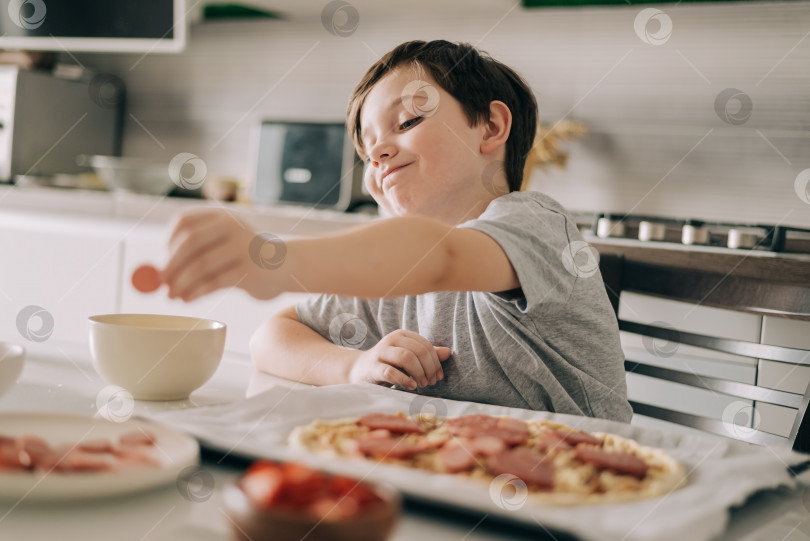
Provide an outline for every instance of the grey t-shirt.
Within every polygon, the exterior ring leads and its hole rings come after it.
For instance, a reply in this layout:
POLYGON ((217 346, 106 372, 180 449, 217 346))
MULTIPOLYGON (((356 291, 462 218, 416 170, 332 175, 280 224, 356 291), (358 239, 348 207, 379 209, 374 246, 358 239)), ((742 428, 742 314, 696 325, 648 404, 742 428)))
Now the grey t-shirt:
POLYGON ((297 305, 299 320, 335 344, 365 350, 370 349, 384 336, 400 328, 416 332, 436 346, 448 346, 453 356, 442 363, 445 379, 416 391, 423 395, 627 421, 633 416, 627 399, 624 368, 617 323, 598 269, 598 257, 583 240, 575 223, 559 203, 539 192, 515 192, 496 198, 478 218, 459 225, 480 230, 498 242, 515 268, 521 287, 507 292, 439 292, 385 299, 364 299, 331 295, 318 296, 297 305))

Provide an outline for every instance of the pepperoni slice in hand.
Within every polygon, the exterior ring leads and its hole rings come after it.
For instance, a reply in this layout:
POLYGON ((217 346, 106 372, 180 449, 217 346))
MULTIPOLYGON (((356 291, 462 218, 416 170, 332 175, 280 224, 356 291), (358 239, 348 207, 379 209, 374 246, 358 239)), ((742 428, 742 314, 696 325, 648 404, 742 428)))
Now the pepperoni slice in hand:
POLYGON ((141 293, 150 293, 156 291, 162 284, 159 271, 152 265, 145 264, 138 267, 133 273, 131 279, 133 287, 141 293))

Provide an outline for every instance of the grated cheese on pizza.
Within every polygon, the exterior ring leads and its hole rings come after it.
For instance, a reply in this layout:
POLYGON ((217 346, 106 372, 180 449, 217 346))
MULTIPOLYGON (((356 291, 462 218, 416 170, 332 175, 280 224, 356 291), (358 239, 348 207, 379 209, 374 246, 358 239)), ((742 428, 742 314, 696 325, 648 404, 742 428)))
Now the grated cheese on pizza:
POLYGON ((316 421, 296 429, 290 436, 290 444, 323 455, 371 460, 393 465, 490 482, 499 475, 509 474, 525 483, 530 498, 541 503, 565 505, 627 501, 660 496, 683 486, 686 481, 685 468, 663 450, 640 445, 635 441, 612 434, 587 432, 549 420, 523 420, 485 415, 472 415, 450 418, 442 418, 426 414, 410 417, 402 413, 392 414, 372 413, 361 417, 316 421))

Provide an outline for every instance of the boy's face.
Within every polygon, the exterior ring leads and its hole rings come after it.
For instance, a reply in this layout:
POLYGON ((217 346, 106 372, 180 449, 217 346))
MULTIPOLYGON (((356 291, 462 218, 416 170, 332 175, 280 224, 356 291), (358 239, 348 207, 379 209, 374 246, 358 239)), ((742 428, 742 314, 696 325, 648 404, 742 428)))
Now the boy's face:
POLYGON ((367 96, 360 115, 361 137, 369 162, 365 178, 366 187, 384 210, 393 215, 421 215, 452 223, 477 216, 471 215, 484 199, 491 199, 481 179, 486 162, 480 148, 484 122, 472 128, 459 102, 439 86, 427 72, 418 75, 407 66, 397 68, 377 82, 367 96))

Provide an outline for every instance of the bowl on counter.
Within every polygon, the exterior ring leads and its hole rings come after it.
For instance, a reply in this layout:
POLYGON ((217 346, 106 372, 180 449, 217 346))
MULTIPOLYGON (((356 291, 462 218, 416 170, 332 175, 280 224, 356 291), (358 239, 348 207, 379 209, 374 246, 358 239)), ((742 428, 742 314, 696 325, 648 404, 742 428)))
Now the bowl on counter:
POLYGON ((226 324, 217 321, 183 316, 144 314, 109 314, 90 317, 90 350, 93 363, 97 371, 107 382, 125 388, 135 399, 148 400, 183 400, 211 378, 219 365, 224 351, 226 331, 226 324))
POLYGON ((0 341, 0 398, 15 385, 22 371, 25 354, 25 349, 19 345, 7 342, 0 341))
POLYGON ((111 190, 150 195, 162 196, 167 194, 176 186, 169 173, 168 164, 146 159, 97 155, 83 156, 77 160, 79 164, 92 167, 107 188, 111 190))
POLYGON ((233 539, 240 541, 299 541, 304 538, 310 541, 385 541, 392 532, 401 509, 402 496, 395 488, 384 484, 366 482, 339 475, 329 474, 295 462, 279 463, 260 460, 255 462, 236 483, 225 488, 223 495, 224 510, 232 525, 233 539))

